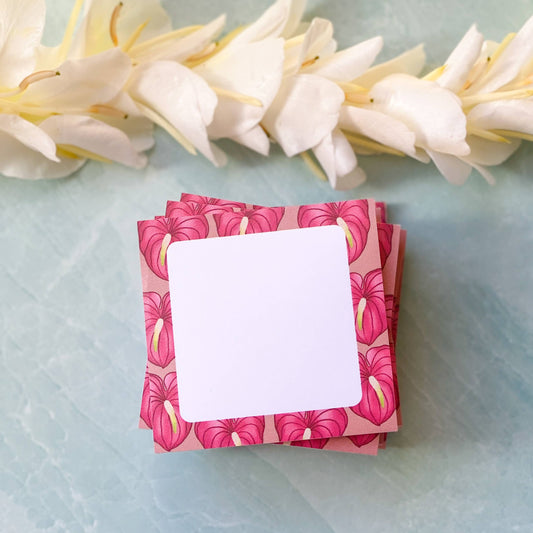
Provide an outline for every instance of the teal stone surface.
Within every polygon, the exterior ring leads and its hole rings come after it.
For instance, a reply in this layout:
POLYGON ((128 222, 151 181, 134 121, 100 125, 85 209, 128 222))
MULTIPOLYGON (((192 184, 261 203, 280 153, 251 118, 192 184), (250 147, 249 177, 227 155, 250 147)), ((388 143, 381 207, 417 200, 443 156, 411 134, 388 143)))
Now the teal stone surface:
MULTIPOLYGON (((367 184, 349 193, 336 192, 315 178, 300 158, 287 159, 277 148, 267 160, 229 142, 220 143, 229 155, 229 165, 219 170, 200 157, 191 157, 164 133, 158 131, 147 169, 140 171, 92 162, 70 178, 57 181, 28 182, 0 177, 0 532, 306 532, 533 532, 533 146, 523 146, 510 160, 494 171, 498 183, 492 188, 476 173, 460 188, 449 185, 432 166, 404 158, 360 157, 369 177, 367 184), (409 231, 398 346, 399 377, 404 425, 399 433, 390 436, 387 449, 374 457, 274 446, 154 455, 151 434, 136 428, 146 359, 136 221, 162 213, 167 199, 177 198, 184 191, 269 205, 300 204, 371 196, 390 203, 390 217, 409 231)), ((384 59, 425 41, 430 69, 439 65, 474 21, 487 38, 498 40, 518 29, 533 12, 532 1, 452 0, 445 3, 409 0, 376 2, 337 0, 310 2, 306 15, 331 18, 341 47, 381 33, 385 40, 384 59)), ((206 21, 226 10, 230 27, 253 20, 268 5, 267 1, 236 0, 163 2, 177 25, 206 21)), ((73 2, 49 0, 47 39, 50 43, 62 32, 73 2)))

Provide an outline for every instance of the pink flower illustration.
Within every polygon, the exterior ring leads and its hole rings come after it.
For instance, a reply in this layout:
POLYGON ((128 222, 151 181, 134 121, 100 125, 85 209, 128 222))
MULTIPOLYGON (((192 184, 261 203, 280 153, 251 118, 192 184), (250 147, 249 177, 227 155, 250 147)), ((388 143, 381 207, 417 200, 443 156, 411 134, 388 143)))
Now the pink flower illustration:
POLYGON ((277 230, 284 213, 284 208, 277 207, 275 208, 261 208, 254 210, 248 210, 236 212, 227 212, 213 216, 220 236, 240 235, 254 233, 273 231, 277 230))
POLYGON ((167 451, 171 451, 182 443, 190 432, 192 424, 182 419, 179 414, 179 406, 176 373, 172 372, 166 375, 164 379, 154 374, 149 374, 151 394, 151 400, 150 407, 154 441, 167 451))
POLYGON ((144 300, 144 305, 146 332, 146 337, 148 352, 148 360, 154 364, 163 368, 167 366, 174 358, 174 345, 172 323, 170 299, 170 295, 168 292, 161 298, 159 294, 155 292, 147 292, 143 294, 144 300))
POLYGON ((370 224, 367 201, 357 200, 359 201, 350 201, 321 204, 300 207, 298 213, 298 225, 301 227, 310 227, 332 225, 338 225, 342 228, 346 235, 348 248, 349 261, 350 263, 357 259, 361 254, 366 246, 370 224))
POLYGON ((263 435, 265 424, 264 417, 260 416, 249 417, 205 422, 197 422, 195 425, 195 433, 204 448, 212 448, 259 444, 263 442, 263 435))
POLYGON ((356 321, 356 333, 358 342, 368 345, 371 345, 377 338, 382 333, 387 329, 387 324, 383 286, 382 272, 379 268, 368 273, 364 278, 357 273, 351 273, 350 275, 355 317, 356 321))
POLYGON ((366 435, 362 435, 348 436, 348 437, 352 442, 355 446, 359 447, 359 448, 373 441, 380 434, 364 434, 366 435))
POLYGON ((385 295, 385 303, 387 322, 387 328, 389 332, 390 337, 394 343, 393 332, 393 328, 394 306, 394 297, 391 295, 385 295))
POLYGON ((151 423, 150 412, 150 383, 148 371, 147 367, 145 374, 144 384, 143 389, 141 406, 140 417, 146 424, 150 428, 152 427, 151 423))
POLYGON ((368 420, 378 426, 390 418, 396 409, 390 352, 389 345, 369 349, 365 356, 359 352, 359 360, 362 388, 362 399, 358 405, 351 408, 354 413, 368 420))
POLYGON ((314 439, 307 440, 291 441, 290 446, 304 447, 316 449, 323 449, 326 444, 329 440, 328 438, 312 438, 314 439))
POLYGON ((348 416, 343 408, 317 411, 299 412, 286 414, 274 415, 274 422, 279 438, 281 442, 296 441, 307 441, 310 439, 325 439, 340 436, 344 431, 348 422, 348 416))
POLYGON ((198 215, 179 219, 161 218, 139 222, 138 226, 140 250, 144 257, 149 268, 159 277, 168 280, 166 253, 169 246, 172 242, 186 240, 206 238, 209 230, 206 218, 202 215, 198 215))
POLYGON ((393 226, 389 224, 378 223, 377 227, 381 262, 382 266, 384 266, 391 252, 392 246, 393 226))
POLYGON ((183 194, 179 202, 167 202, 166 216, 169 218, 178 218, 184 216, 196 215, 212 213, 217 214, 229 211, 233 211, 233 207, 240 210, 246 208, 246 204, 238 202, 229 201, 213 198, 188 194, 183 194))

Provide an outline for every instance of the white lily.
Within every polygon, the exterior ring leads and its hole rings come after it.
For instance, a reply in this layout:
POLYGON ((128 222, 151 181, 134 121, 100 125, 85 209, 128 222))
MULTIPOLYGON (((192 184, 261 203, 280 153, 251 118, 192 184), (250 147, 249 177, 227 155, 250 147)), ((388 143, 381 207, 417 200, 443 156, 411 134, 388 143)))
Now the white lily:
POLYGON ((381 38, 372 39, 335 54, 336 44, 333 38, 333 28, 330 21, 318 18, 313 20, 305 34, 290 39, 286 45, 285 75, 279 92, 264 118, 262 124, 273 138, 278 142, 289 157, 300 153, 313 168, 314 163, 306 151, 312 150, 333 187, 341 189, 351 188, 365 180, 364 172, 357 165, 357 159, 349 143, 338 127, 341 109, 346 96, 339 85, 362 74, 374 60, 382 45, 381 38))

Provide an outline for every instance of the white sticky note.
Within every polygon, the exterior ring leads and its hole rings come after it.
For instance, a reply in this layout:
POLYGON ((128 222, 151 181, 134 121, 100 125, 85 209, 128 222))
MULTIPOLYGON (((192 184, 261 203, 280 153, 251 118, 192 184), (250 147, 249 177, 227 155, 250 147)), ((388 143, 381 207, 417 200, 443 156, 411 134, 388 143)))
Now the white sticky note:
POLYGON ((168 267, 180 411, 181 417, 191 422, 326 409, 356 405, 362 396, 345 234, 337 225, 228 237, 176 242, 168 247, 168 267))

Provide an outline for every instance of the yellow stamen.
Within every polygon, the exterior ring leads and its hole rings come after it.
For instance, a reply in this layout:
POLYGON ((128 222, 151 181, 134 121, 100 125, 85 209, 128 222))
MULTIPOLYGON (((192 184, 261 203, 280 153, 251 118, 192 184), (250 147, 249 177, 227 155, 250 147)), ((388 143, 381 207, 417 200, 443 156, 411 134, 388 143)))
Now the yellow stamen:
POLYGON ((474 83, 478 81, 478 80, 484 72, 487 66, 487 64, 490 60, 490 58, 486 58, 486 60, 481 60, 475 64, 470 73, 470 77, 465 83, 461 90, 461 91, 465 91, 471 87, 474 83))
POLYGON ((249 222, 249 218, 246 216, 244 216, 241 220, 239 228, 239 235, 244 235, 246 232, 249 222))
POLYGON ((492 141, 502 143, 510 144, 510 141, 504 137, 490 131, 477 128, 469 126, 467 126, 467 133, 472 135, 492 141))
POLYGON ((492 55, 488 58, 489 62, 488 66, 487 71, 491 68, 507 47, 514 38, 517 33, 509 33, 501 42, 498 47, 492 55))
POLYGON ((98 114, 117 118, 121 118, 125 119, 129 116, 122 111, 121 111, 113 107, 106 105, 101 104, 97 104, 92 106, 87 111, 92 114, 98 114))
POLYGON ((337 225, 339 225, 343 230, 346 236, 348 242, 349 248, 353 248, 354 244, 354 241, 353 236, 347 224, 342 217, 338 217, 336 220, 337 225))
POLYGON ((189 68, 193 68, 203 63, 220 52, 236 37, 244 30, 245 26, 240 26, 228 34, 219 41, 216 44, 214 51, 208 54, 203 56, 199 59, 193 61, 190 57, 184 64, 189 68))
POLYGON ((111 163, 111 160, 100 155, 80 147, 68 144, 61 144, 57 146, 58 150, 58 156, 60 152, 67 157, 79 158, 86 159, 90 159, 104 163, 111 163))
POLYGON ((346 82, 337 82, 337 85, 346 93, 356 93, 354 94, 360 93, 367 94, 369 91, 369 89, 354 83, 346 82))
POLYGON ((355 93, 345 93, 345 99, 344 104, 347 105, 357 106, 370 104, 374 102, 374 99, 367 94, 355 93))
POLYGON ((327 177, 320 167, 317 164, 307 151, 299 154, 303 160, 309 168, 320 180, 327 181, 327 177))
POLYGON ((383 408, 385 407, 385 400, 383 392, 379 383, 375 377, 370 375, 369 379, 369 383, 376 393, 377 396, 380 404, 380 407, 383 408))
POLYGON ((498 135, 503 135, 508 137, 520 139, 528 141, 533 142, 533 135, 522 132, 521 132, 510 130, 493 129, 492 132, 498 135))
POLYGON ((63 62, 67 55, 70 47, 76 26, 82 7, 84 3, 84 0, 76 0, 70 15, 68 23, 64 34, 63 39, 60 45, 58 56, 60 63, 63 62))
POLYGON ((117 4, 112 13, 110 21, 109 29, 109 33, 114 46, 118 46, 117 24, 123 5, 122 1, 117 4))
POLYGON ((29 75, 20 82, 19 87, 20 91, 26 90, 28 86, 39 81, 57 76, 60 76, 60 72, 53 70, 44 70, 38 71, 33 73, 29 75))
POLYGON ((165 400, 163 404, 164 408, 168 415, 171 423, 172 431, 175 435, 177 432, 177 419, 174 408, 170 401, 169 400, 165 400))
POLYGON ((146 19, 146 21, 139 25, 133 32, 129 38, 126 42, 121 48, 124 53, 128 53, 134 45, 150 21, 146 19))
POLYGON ((353 133, 343 132, 348 141, 353 145, 362 147, 363 148, 374 151, 377 153, 383 153, 403 157, 405 157, 405 153, 377 142, 358 135, 353 133))
POLYGON ((152 342, 153 349, 157 354, 158 350, 158 347, 160 335, 164 324, 163 318, 159 318, 156 323, 154 330, 152 342))
POLYGON ((362 331, 363 327, 363 318, 364 312, 366 308, 367 303, 367 299, 364 297, 362 297, 359 302, 357 312, 357 326, 358 330, 362 331))
POLYGON ((160 258, 160 265, 163 266, 165 265, 166 253, 171 241, 172 237, 171 233, 167 233, 164 238, 161 245, 160 255, 159 260, 160 258))
POLYGON ((152 109, 136 101, 136 104, 139 109, 147 118, 167 131, 178 143, 182 145, 189 154, 196 155, 196 150, 192 144, 174 126, 152 109))
POLYGON ((301 68, 304 68, 313 65, 315 62, 319 60, 319 56, 315 56, 315 57, 308 60, 307 60, 301 64, 301 68))
POLYGON ((231 433, 231 437, 233 442, 235 446, 242 446, 242 443, 240 438, 237 432, 236 433, 235 431, 231 433))
POLYGON ((131 54, 137 55, 165 43, 170 40, 176 40, 186 36, 202 28, 202 25, 191 26, 185 27, 154 37, 143 42, 133 46, 130 50, 131 54))
POLYGON ((443 65, 435 69, 422 78, 423 80, 430 81, 434 81, 438 79, 443 73, 448 65, 443 65))
POLYGON ((302 440, 309 440, 311 437, 311 432, 312 432, 311 428, 307 427, 304 432, 302 438, 302 440))
POLYGON ((216 49, 217 47, 216 43, 213 42, 208 45, 205 49, 198 53, 194 55, 189 57, 188 60, 193 62, 201 60, 212 54, 216 49))
POLYGON ((462 101, 463 107, 471 107, 479 104, 498 100, 527 98, 533 95, 533 89, 519 89, 516 90, 497 92, 462 97, 462 101))
POLYGON ((263 107, 262 102, 256 98, 252 97, 230 90, 217 87, 210 87, 217 95, 226 97, 243 103, 258 107, 263 107))

